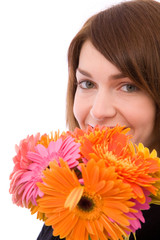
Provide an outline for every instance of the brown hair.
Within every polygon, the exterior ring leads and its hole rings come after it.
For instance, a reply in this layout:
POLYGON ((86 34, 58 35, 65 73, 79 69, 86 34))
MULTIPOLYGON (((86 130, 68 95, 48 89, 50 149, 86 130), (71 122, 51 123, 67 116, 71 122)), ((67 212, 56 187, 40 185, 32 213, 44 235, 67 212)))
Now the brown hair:
POLYGON ((88 19, 88 20, 74 38, 69 46, 68 55, 69 81, 68 81, 66 118, 69 129, 73 130, 78 124, 74 116, 73 111, 74 96, 76 91, 76 70, 78 66, 80 52, 83 44, 86 40, 90 40, 96 49, 103 54, 105 58, 115 65, 122 73, 134 81, 138 86, 146 91, 153 99, 157 107, 156 128, 160 139, 160 130, 159 126, 160 120, 160 45, 160 3, 153 0, 135 0, 121 3, 98 13, 88 19))

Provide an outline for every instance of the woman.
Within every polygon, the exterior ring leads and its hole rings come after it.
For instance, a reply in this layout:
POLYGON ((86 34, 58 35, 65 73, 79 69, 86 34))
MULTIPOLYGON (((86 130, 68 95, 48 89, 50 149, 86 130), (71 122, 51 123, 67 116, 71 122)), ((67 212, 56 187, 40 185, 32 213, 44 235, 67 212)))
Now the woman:
MULTIPOLYGON (((160 2, 149 0, 138 0, 125 2, 112 7, 93 16, 89 19, 71 42, 68 53, 69 75, 67 98, 67 123, 71 131, 77 126, 84 129, 89 125, 93 127, 98 124, 113 127, 117 124, 124 125, 131 128, 130 132, 133 136, 133 141, 137 143, 141 142, 151 150, 155 148, 160 155, 159 149, 160 129, 159 125, 160 121, 160 37, 160 2)), ((136 240, 150 239, 155 240, 160 238, 160 207, 156 205, 152 205, 149 211, 144 211, 145 223, 136 233, 136 240)), ((37 240, 60 239, 52 236, 52 228, 44 226, 37 240)), ((135 239, 131 233, 130 240, 135 239)))

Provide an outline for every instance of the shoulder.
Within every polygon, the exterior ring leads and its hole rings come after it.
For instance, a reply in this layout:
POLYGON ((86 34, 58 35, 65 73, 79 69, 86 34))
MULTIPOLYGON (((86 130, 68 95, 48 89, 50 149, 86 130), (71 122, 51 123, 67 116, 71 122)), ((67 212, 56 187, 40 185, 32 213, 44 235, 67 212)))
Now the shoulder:
POLYGON ((51 226, 47 226, 43 225, 43 227, 37 239, 38 240, 60 240, 60 238, 58 236, 56 237, 53 236, 53 230, 51 226))
MULTIPOLYGON (((139 240, 146 239, 151 240, 155 240, 160 239, 160 205, 151 204, 151 206, 149 210, 143 212, 144 217, 145 219, 145 223, 142 223, 142 225, 141 229, 137 230, 136 235, 136 239, 139 240)), ((130 237, 130 240, 134 239, 131 237, 130 237)))

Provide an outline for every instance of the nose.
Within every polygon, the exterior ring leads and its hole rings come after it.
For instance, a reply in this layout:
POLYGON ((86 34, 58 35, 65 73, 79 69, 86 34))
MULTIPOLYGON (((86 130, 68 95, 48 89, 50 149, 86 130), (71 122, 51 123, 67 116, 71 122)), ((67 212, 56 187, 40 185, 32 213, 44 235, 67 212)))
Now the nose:
POLYGON ((108 118, 114 118, 116 116, 117 112, 117 111, 114 99, 111 93, 105 92, 106 91, 101 91, 97 93, 93 101, 93 103, 90 110, 90 114, 92 118, 96 121, 103 121, 108 118))

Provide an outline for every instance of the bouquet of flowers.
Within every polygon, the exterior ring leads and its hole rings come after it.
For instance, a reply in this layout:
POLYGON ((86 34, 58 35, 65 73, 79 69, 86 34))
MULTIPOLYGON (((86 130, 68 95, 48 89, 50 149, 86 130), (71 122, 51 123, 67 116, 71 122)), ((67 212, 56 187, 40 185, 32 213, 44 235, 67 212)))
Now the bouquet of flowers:
POLYGON ((19 206, 29 208, 32 214, 36 213, 38 219, 45 221, 45 225, 53 227, 53 235, 68 240, 86 240, 90 239, 95 240, 120 240, 127 239, 131 232, 135 233, 135 231, 141 227, 141 222, 145 222, 142 211, 150 208, 150 203, 160 204, 160 161, 155 150, 150 153, 149 149, 143 146, 143 144, 136 145, 131 142, 131 135, 128 134, 129 129, 119 126, 111 129, 106 127, 102 127, 96 126, 95 128, 89 127, 86 131, 76 128, 73 132, 67 131, 62 133, 56 132, 49 135, 45 134, 41 136, 40 134, 29 136, 20 142, 19 146, 16 146, 17 155, 13 158, 14 164, 14 169, 10 176, 10 190, 13 202, 19 206))

